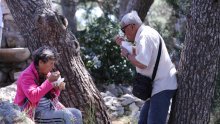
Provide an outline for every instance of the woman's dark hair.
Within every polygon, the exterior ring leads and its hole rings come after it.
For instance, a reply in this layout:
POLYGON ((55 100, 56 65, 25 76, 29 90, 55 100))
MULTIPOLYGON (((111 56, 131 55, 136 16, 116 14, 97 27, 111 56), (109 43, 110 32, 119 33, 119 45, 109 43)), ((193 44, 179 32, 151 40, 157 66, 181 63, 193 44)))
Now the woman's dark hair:
POLYGON ((56 49, 48 46, 43 46, 33 52, 32 58, 35 65, 36 66, 38 66, 40 60, 46 63, 47 61, 52 60, 57 60, 59 56, 56 49))
MULTIPOLYGON (((59 57, 59 55, 56 49, 48 46, 43 46, 33 52, 32 58, 36 69, 38 73, 39 77, 39 81, 38 81, 35 83, 39 86, 47 79, 46 75, 39 73, 39 67, 38 69, 39 63, 40 60, 44 62, 45 63, 49 61, 50 60, 57 60, 59 57)), ((51 98, 53 98, 56 96, 50 91, 44 96, 49 99, 51 98)))

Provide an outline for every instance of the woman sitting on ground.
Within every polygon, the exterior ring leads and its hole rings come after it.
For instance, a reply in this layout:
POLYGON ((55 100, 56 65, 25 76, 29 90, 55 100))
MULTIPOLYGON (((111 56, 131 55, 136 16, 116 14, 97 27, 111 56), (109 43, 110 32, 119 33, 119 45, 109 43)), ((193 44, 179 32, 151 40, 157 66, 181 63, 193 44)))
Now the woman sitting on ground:
POLYGON ((66 108, 57 100, 60 94, 60 90, 65 89, 65 84, 66 83, 62 82, 58 85, 57 81, 60 76, 60 71, 51 72, 58 57, 58 54, 54 48, 46 47, 48 46, 43 46, 36 50, 33 55, 33 61, 22 73, 19 78, 17 82, 17 90, 15 98, 14 103, 20 106, 21 110, 26 112, 28 116, 32 119, 37 123, 53 123, 78 124, 82 124, 82 117, 81 113, 78 109, 72 108, 66 108))

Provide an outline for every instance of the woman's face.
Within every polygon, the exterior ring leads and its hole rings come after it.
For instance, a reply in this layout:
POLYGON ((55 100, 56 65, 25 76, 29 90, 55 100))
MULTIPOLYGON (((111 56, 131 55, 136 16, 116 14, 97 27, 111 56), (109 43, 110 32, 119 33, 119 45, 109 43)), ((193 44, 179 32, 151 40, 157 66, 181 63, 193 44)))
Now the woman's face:
POLYGON ((48 60, 45 64, 44 62, 40 60, 39 63, 39 72, 46 75, 51 71, 53 70, 51 69, 53 69, 55 64, 55 60, 48 60))

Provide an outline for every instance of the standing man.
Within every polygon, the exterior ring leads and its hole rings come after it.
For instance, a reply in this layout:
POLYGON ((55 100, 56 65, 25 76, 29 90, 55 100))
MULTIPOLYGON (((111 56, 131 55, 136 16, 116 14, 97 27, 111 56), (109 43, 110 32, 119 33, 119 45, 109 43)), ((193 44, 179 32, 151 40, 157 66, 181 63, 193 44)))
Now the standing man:
POLYGON ((157 31, 150 27, 143 24, 141 20, 136 11, 132 11, 124 15, 120 23, 122 32, 123 31, 129 42, 133 42, 136 46, 130 46, 135 50, 131 53, 123 46, 123 42, 126 41, 121 37, 116 37, 116 43, 121 46, 121 55, 126 58, 136 67, 136 71, 141 74, 147 76, 151 78, 158 53, 160 39, 162 44, 161 53, 160 59, 156 76, 153 83, 153 88, 152 93, 150 99, 146 101, 141 110, 138 124, 165 124, 166 122, 169 107, 171 98, 173 97, 175 93, 177 88, 176 71, 175 67, 171 61, 165 43, 160 35, 157 31))

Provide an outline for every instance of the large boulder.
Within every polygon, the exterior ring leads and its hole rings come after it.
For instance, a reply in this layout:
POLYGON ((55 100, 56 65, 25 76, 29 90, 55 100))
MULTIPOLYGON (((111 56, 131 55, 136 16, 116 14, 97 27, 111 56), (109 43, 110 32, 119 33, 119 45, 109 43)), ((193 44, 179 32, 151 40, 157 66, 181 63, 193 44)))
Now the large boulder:
POLYGON ((26 60, 30 57, 30 52, 28 48, 1 48, 0 51, 0 62, 9 63, 18 62, 22 62, 26 60))
POLYGON ((26 116, 24 112, 21 112, 19 107, 18 106, 13 104, 13 103, 8 102, 10 101, 2 101, 0 98, 0 123, 3 124, 34 124, 34 122, 26 116))
POLYGON ((2 88, 0 88, 0 124, 34 124, 34 122, 30 119, 27 117, 25 113, 20 111, 20 109, 17 105, 13 104, 13 102, 16 92, 17 86, 16 88, 16 83, 14 83, 6 87, 2 88))

